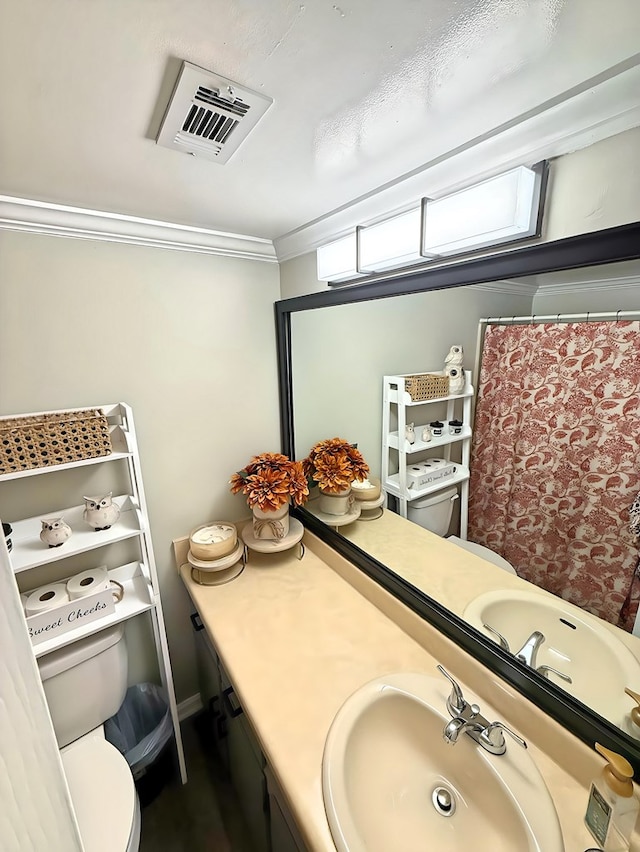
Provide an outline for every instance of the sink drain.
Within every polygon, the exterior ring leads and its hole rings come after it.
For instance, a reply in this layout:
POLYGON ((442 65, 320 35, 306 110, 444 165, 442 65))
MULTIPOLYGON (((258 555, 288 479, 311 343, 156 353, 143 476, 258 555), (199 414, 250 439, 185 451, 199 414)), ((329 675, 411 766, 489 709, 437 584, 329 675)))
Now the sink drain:
POLYGON ((438 786, 433 790, 431 798, 435 810, 441 815, 447 817, 452 816, 455 811, 456 805, 455 799, 451 790, 443 786, 438 786))

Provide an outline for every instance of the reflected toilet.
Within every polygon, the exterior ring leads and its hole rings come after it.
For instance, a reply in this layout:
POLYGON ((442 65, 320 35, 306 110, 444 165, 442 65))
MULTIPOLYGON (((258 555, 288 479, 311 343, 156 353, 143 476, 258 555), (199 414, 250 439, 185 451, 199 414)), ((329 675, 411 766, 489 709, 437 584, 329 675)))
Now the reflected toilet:
POLYGON ((508 572, 515 575, 516 571, 508 561, 485 546, 464 540, 456 536, 446 536, 449 526, 455 501, 458 497, 457 488, 453 486, 426 497, 413 501, 408 504, 407 516, 409 520, 442 537, 446 537, 448 541, 478 556, 508 572))
POLYGON ((119 624, 52 652, 37 660, 84 849, 88 852, 136 852, 139 848, 141 816, 138 798, 130 768, 124 756, 104 738, 103 723, 118 711, 124 699, 127 687, 128 661, 123 625, 119 624))

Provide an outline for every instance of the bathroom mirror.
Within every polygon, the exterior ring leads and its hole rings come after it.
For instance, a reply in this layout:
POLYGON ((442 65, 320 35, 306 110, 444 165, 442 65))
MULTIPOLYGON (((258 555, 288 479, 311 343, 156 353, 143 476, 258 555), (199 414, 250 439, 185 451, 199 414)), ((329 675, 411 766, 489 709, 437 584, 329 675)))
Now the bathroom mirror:
MULTIPOLYGON (((337 435, 357 443, 377 476, 380 472, 382 376, 438 369, 451 344, 460 343, 465 347, 465 368, 474 366, 479 318, 489 316, 515 316, 640 308, 640 223, 524 248, 488 257, 467 260, 390 279, 343 287, 280 302, 276 307, 282 411, 283 451, 302 459, 313 441, 337 435), (612 303, 605 289, 608 281, 624 289, 625 303, 612 303), (566 306, 555 311, 553 304, 566 306)), ((400 599, 509 682, 587 743, 600 741, 625 754, 639 771, 640 767, 640 742, 597 712, 517 660, 465 621, 461 610, 452 605, 452 597, 439 601, 428 584, 421 585, 401 564, 372 549, 362 549, 362 536, 328 527, 304 509, 298 513, 306 525, 400 599)), ((637 644, 640 658, 640 638, 625 636, 637 644)))

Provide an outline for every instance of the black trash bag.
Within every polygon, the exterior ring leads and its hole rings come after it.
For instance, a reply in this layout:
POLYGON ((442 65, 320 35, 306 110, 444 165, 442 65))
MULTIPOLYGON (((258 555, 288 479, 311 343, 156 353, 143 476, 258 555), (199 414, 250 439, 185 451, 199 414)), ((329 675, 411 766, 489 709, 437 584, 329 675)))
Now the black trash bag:
POLYGON ((141 683, 128 688, 123 702, 118 712, 104 723, 105 738, 123 754, 131 769, 134 779, 138 779, 143 776, 160 755, 173 733, 172 721, 165 691, 161 687, 151 683, 141 683))

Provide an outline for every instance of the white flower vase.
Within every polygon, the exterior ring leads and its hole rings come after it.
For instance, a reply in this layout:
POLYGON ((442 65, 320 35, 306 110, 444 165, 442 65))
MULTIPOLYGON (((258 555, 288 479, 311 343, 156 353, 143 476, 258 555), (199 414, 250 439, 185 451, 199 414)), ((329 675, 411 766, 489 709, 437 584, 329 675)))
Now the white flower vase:
POLYGON ((318 505, 321 512, 330 515, 339 516, 347 514, 352 508, 354 500, 350 487, 339 493, 332 493, 326 492, 320 489, 320 493, 318 505))
POLYGON ((287 503, 277 510, 263 511, 257 506, 252 509, 253 515, 253 532, 256 539, 279 541, 287 536, 289 532, 289 504, 287 503))

